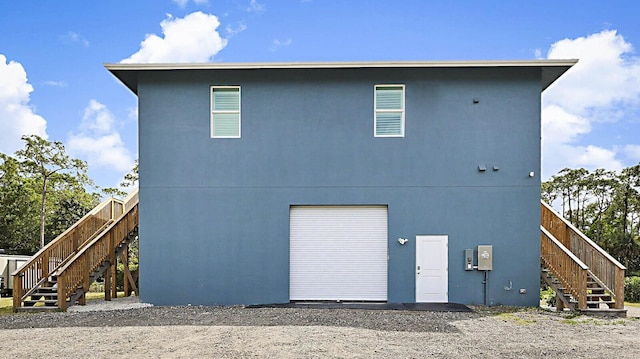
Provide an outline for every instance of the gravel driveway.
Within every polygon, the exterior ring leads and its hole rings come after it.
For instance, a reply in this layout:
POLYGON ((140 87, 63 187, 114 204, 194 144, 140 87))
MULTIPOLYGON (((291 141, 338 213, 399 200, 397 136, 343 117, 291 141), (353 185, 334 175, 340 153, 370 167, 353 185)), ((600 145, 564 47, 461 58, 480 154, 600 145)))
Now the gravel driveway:
POLYGON ((106 304, 99 302, 64 313, 21 314, 0 316, 0 357, 94 358, 111 357, 152 358, 190 358, 194 357, 239 358, 505 358, 640 358, 640 321, 635 310, 628 318, 605 319, 554 313, 538 309, 476 308, 473 313, 338 309, 212 307, 150 307, 128 302, 126 298, 106 304), (127 309, 95 311, 105 309, 132 308, 127 309))

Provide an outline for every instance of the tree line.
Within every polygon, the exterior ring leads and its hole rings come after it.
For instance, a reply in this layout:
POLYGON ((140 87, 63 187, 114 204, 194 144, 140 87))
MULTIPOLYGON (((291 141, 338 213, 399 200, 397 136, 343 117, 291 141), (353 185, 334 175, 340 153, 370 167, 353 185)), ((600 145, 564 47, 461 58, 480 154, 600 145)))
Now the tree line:
MULTIPOLYGON (((35 135, 21 137, 25 147, 15 152, 12 156, 0 152, 0 247, 8 254, 19 254, 32 255, 49 242, 56 237, 100 203, 102 197, 106 195, 124 195, 123 191, 113 188, 99 189, 87 174, 87 163, 69 156, 61 142, 47 140, 35 135)), ((137 165, 125 178, 123 186, 132 185, 137 181, 137 165)))
POLYGON ((627 274, 640 273, 640 163, 617 172, 600 169, 590 172, 584 168, 576 169, 565 168, 555 175, 548 181, 542 183, 542 199, 560 209, 563 215, 576 227, 610 254, 627 267, 627 274))

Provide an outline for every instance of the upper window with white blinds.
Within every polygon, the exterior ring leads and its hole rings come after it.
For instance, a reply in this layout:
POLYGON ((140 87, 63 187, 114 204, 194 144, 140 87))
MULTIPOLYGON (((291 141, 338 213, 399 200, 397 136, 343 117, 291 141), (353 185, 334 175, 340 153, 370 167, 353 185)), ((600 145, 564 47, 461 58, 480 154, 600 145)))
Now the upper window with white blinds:
POLYGON ((375 94, 374 105, 375 109, 374 132, 375 137, 404 137, 404 95, 405 85, 375 85, 375 94))
POLYGON ((241 107, 240 94, 240 86, 211 86, 211 138, 241 138, 241 118, 240 111, 241 107))

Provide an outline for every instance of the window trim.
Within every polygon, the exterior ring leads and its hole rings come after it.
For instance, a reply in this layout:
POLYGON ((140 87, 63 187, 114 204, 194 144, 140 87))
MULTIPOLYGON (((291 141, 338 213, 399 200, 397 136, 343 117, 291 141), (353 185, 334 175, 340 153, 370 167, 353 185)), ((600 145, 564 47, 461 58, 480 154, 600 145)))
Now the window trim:
POLYGON ((405 98, 406 88, 405 84, 375 84, 374 87, 374 137, 405 137, 405 98), (380 88, 390 88, 393 87, 400 87, 402 90, 402 100, 401 98, 402 105, 402 109, 377 109, 377 90, 380 88), (377 132, 377 113, 397 113, 401 113, 401 133, 392 135, 379 135, 377 132))
POLYGON ((241 98, 241 86, 230 86, 226 85, 222 86, 218 85, 211 85, 210 88, 210 138, 241 138, 242 131, 241 112, 242 103, 241 98), (214 133, 214 120, 215 114, 238 114, 238 136, 216 136, 214 133), (238 89, 238 110, 214 110, 213 105, 213 95, 216 89, 238 89))

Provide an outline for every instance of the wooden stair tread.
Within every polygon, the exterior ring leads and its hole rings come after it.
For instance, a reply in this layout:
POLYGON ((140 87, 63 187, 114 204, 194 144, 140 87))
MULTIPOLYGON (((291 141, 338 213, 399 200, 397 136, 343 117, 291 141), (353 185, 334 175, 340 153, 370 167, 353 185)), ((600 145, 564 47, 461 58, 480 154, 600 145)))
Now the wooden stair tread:
POLYGON ((50 291, 46 291, 42 292, 43 291, 36 290, 30 295, 35 296, 56 296, 58 295, 57 291, 51 292, 50 291))
POLYGON ((42 301, 32 301, 26 300, 28 301, 24 301, 25 307, 29 309, 33 309, 37 310, 45 307, 49 308, 53 306, 57 306, 57 301, 47 301, 46 303, 42 301), (41 306, 34 306, 39 303, 45 304, 41 306))
POLYGON ((587 304, 615 304, 615 301, 611 301, 613 300, 609 301, 587 301, 587 304))
POLYGON ((26 300, 23 302, 25 305, 41 303, 48 304, 57 304, 57 300, 26 300))

